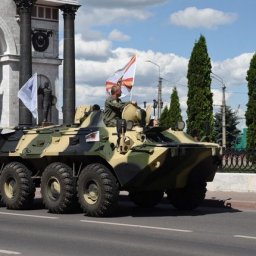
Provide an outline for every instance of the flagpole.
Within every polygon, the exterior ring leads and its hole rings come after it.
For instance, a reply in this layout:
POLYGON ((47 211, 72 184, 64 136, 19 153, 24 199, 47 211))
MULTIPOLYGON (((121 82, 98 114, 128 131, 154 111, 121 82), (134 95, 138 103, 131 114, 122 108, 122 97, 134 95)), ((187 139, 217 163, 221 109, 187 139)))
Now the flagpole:
POLYGON ((132 91, 131 89, 130 96, 130 101, 132 101, 132 91))
MULTIPOLYGON (((38 75, 39 74, 35 73, 36 79, 36 104, 37 110, 36 123, 38 126, 39 122, 38 116, 39 118, 38 113, 38 75)), ((41 80, 41 77, 40 78, 41 80)))
MULTIPOLYGON (((133 82, 133 86, 135 82, 135 71, 137 67, 137 55, 136 54, 134 55, 136 59, 134 66, 135 66, 134 69, 133 82)), ((130 101, 132 101, 132 91, 134 90, 131 90, 130 93, 130 101)))

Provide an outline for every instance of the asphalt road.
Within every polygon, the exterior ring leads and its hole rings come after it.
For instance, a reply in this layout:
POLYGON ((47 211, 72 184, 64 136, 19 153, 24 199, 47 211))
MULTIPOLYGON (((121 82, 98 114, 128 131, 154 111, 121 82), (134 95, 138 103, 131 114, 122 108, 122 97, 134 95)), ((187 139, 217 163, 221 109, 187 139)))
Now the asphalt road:
POLYGON ((213 208, 201 207, 194 211, 184 212, 174 210, 169 204, 162 204, 152 210, 139 209, 123 197, 115 217, 107 218, 88 218, 82 212, 66 215, 57 215, 48 213, 42 206, 40 199, 37 199, 34 209, 27 211, 16 211, 0 208, 0 255, 50 256, 59 255, 85 255, 134 256, 184 255, 211 256, 219 255, 246 256, 256 256, 256 211, 244 211, 227 208, 213 208))

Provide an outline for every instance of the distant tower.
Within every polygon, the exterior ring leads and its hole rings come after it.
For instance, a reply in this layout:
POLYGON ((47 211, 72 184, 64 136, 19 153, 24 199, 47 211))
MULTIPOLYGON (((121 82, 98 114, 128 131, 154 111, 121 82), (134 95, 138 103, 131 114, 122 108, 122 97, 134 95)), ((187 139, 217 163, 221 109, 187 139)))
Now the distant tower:
MULTIPOLYGON (((31 21, 32 64, 32 74, 38 73, 38 85, 44 85, 45 81, 49 83, 53 94, 58 97, 58 78, 59 66, 62 62, 59 58, 59 10, 61 9, 65 15, 65 10, 71 8, 74 16, 79 6, 77 0, 37 0, 32 8, 31 21)), ((18 124, 19 116, 19 101, 17 95, 19 89, 20 53, 20 26, 19 7, 32 0, 1 0, 0 17, 0 126, 14 126, 18 124)), ((48 120, 54 123, 58 123, 58 112, 55 106, 52 106, 48 120)), ((39 118, 42 118, 42 114, 39 110, 39 118)), ((39 105, 40 103, 40 96, 39 98, 39 105)))

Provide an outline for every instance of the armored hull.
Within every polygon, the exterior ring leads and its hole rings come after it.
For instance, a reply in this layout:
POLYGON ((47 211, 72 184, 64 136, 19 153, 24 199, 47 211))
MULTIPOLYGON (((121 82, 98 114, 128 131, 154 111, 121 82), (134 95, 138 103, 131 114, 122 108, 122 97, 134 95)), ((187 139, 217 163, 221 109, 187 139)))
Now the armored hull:
POLYGON ((204 198, 206 190, 206 183, 213 180, 220 158, 220 148, 217 144, 196 142, 184 132, 180 131, 166 130, 160 127, 140 127, 134 124, 129 128, 125 126, 123 130, 117 127, 107 127, 102 123, 102 111, 89 110, 84 120, 72 126, 58 126, 38 127, 30 129, 18 128, 10 130, 2 130, 0 138, 0 161, 1 165, 0 188, 2 200, 7 207, 13 209, 30 208, 34 196, 36 187, 40 187, 44 204, 51 212, 60 213, 71 211, 78 203, 89 216, 106 216, 112 213, 117 206, 119 191, 124 190, 129 192, 131 200, 137 205, 145 207, 152 207, 161 201, 165 192, 172 204, 179 209, 192 209, 198 206, 204 198))

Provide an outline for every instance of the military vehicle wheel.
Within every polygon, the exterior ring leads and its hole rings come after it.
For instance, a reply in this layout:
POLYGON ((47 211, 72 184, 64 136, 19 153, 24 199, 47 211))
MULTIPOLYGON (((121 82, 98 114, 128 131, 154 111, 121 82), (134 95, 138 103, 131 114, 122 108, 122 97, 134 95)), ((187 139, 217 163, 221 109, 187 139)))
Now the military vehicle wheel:
POLYGON ((134 191, 129 193, 129 196, 132 201, 138 206, 143 207, 153 207, 159 203, 162 199, 164 194, 164 192, 160 190, 158 191, 134 191))
POLYGON ((83 169, 79 177, 77 191, 78 189, 78 196, 80 204, 85 213, 89 216, 99 217, 104 216, 108 216, 112 213, 116 206, 118 201, 119 189, 118 183, 116 179, 112 173, 104 166, 100 164, 90 164, 83 169))
POLYGON ((41 182, 41 192, 44 204, 49 211, 53 213, 59 213, 70 212, 74 208, 76 192, 75 187, 75 181, 72 174, 72 169, 64 163, 56 162, 47 166, 42 175, 41 182))
POLYGON ((167 193, 168 198, 171 204, 176 208, 180 210, 192 210, 198 207, 203 200, 204 200, 206 192, 206 183, 201 183, 197 184, 189 184, 187 187, 183 188, 168 190, 167 193))
POLYGON ((11 162, 5 166, 1 175, 0 186, 0 195, 1 193, 3 203, 5 204, 7 208, 16 210, 29 208, 33 201, 35 194, 35 186, 31 177, 31 173, 26 166, 21 163, 17 162, 11 162))

